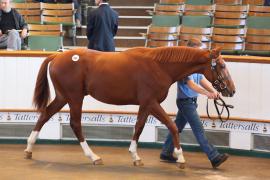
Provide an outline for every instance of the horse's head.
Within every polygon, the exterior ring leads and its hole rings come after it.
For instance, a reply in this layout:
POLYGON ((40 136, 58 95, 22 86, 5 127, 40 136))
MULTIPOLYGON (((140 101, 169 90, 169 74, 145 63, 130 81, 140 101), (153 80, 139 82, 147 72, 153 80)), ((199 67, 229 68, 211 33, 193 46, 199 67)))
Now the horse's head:
MULTIPOLYGON (((224 60, 220 54, 221 54, 221 48, 217 48, 210 51, 210 66, 207 66, 210 68, 207 68, 205 75, 208 80, 210 80, 213 86, 217 91, 221 92, 223 96, 227 97, 231 97, 233 96, 235 92, 235 88, 234 83, 231 77, 224 60)), ((209 59, 209 54, 208 57, 209 59)))

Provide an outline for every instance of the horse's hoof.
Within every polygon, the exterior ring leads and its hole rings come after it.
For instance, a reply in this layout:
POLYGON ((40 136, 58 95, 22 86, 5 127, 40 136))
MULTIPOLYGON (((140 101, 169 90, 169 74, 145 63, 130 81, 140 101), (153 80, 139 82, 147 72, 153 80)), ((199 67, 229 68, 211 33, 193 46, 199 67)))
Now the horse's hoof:
POLYGON ((93 160, 93 165, 103 165, 103 162, 101 158, 99 159, 98 159, 94 161, 93 160))
POLYGON ((32 159, 32 152, 25 151, 25 159, 32 159))
POLYGON ((133 165, 136 166, 143 166, 144 165, 142 161, 141 160, 137 160, 133 162, 133 165))
POLYGON ((185 169, 185 163, 177 163, 177 167, 181 169, 185 169))

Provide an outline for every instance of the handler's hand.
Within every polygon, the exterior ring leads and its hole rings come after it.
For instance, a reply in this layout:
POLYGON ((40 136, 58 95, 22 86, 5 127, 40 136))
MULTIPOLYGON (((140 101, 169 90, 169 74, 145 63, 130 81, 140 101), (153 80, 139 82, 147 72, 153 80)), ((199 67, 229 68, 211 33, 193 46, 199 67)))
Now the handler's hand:
POLYGON ((218 99, 220 97, 220 93, 219 92, 215 90, 214 92, 215 96, 214 100, 215 99, 218 99))
POLYGON ((207 97, 210 99, 217 99, 219 96, 219 94, 216 90, 215 92, 211 92, 207 93, 207 97))

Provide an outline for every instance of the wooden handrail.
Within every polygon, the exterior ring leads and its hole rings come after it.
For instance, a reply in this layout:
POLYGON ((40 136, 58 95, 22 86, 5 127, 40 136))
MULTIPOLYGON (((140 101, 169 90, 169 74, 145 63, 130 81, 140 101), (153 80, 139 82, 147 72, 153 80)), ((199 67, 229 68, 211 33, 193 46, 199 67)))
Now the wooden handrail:
POLYGON ((244 56, 228 55, 222 55, 223 59, 228 62, 240 62, 253 63, 270 64, 270 57, 266 57, 254 56, 244 56))
POLYGON ((46 57, 52 54, 57 53, 56 51, 36 51, 30 50, 32 51, 27 50, 15 51, 9 51, 3 50, 1 51, 0 52, 0 57, 46 57))

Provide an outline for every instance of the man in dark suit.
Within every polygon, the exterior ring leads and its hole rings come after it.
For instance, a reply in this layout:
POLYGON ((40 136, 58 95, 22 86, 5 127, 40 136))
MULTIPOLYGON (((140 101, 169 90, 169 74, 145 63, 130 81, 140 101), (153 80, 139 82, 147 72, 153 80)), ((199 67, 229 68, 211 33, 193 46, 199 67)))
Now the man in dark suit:
POLYGON ((265 6, 270 6, 270 0, 265 0, 264 5, 265 6))
POLYGON ((108 3, 109 0, 95 0, 96 5, 99 6, 98 8, 89 13, 88 17, 87 30, 87 37, 89 41, 88 48, 91 49, 102 51, 115 51, 114 38, 112 38, 116 35, 118 28, 118 13, 112 9, 110 7, 108 3))

